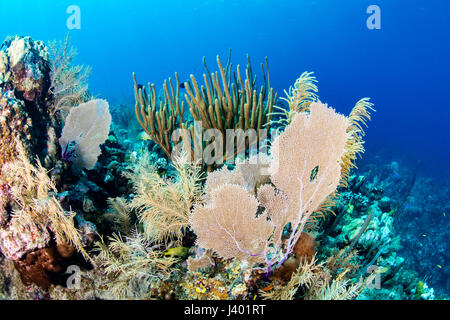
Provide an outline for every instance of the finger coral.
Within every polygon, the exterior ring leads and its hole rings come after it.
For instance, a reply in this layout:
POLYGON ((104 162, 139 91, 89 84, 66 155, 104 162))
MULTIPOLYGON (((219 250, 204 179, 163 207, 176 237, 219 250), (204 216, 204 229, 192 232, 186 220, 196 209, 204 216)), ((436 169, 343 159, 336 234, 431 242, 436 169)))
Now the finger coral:
POLYGON ((210 73, 204 61, 204 65, 207 73, 203 75, 204 83, 200 88, 194 76, 190 75, 190 80, 182 85, 186 88, 185 101, 180 100, 180 82, 177 74, 174 75, 176 80, 175 87, 170 78, 163 85, 164 96, 158 98, 154 84, 149 84, 149 93, 138 83, 134 74, 134 91, 136 102, 136 116, 141 126, 156 143, 163 149, 167 156, 171 159, 174 146, 172 135, 178 128, 187 131, 181 135, 185 147, 192 157, 201 153, 205 145, 201 135, 204 129, 217 129, 219 133, 212 143, 220 151, 213 156, 215 163, 202 163, 211 170, 226 160, 234 157, 238 154, 243 154, 250 147, 266 137, 261 135, 261 129, 269 130, 273 107, 276 100, 276 95, 270 85, 270 76, 266 59, 267 78, 262 63, 261 68, 263 73, 264 85, 258 89, 256 85, 256 78, 253 74, 249 58, 245 74, 246 78, 243 80, 239 67, 234 71, 232 81, 231 64, 229 60, 224 69, 218 55, 217 60, 219 72, 210 73), (232 148, 224 144, 227 138, 227 129, 258 130, 254 140, 246 141, 243 132, 237 131, 237 143, 232 148), (185 102, 187 103, 192 118, 202 126, 198 130, 185 112, 185 102))

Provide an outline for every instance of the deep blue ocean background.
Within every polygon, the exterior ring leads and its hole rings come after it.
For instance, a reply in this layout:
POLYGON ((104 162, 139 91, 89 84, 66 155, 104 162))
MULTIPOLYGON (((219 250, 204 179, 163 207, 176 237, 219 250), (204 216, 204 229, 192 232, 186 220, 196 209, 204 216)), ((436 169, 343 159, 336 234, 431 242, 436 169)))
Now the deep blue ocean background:
MULTIPOLYGON (((0 0, 0 40, 14 34, 27 35, 45 42, 64 39, 67 33, 67 7, 74 4, 81 8, 81 30, 70 30, 71 42, 79 51, 75 63, 93 66, 89 84, 90 92, 97 97, 106 99, 112 103, 134 104, 132 72, 136 72, 139 81, 143 83, 152 82, 160 89, 163 81, 177 72, 182 80, 193 74, 198 78, 204 73, 201 57, 205 56, 210 70, 216 70, 215 58, 218 53, 224 64, 231 47, 233 65, 245 66, 247 52, 251 58, 254 71, 260 75, 259 64, 269 57, 271 84, 280 97, 304 71, 314 71, 318 80, 320 99, 346 115, 360 98, 371 97, 376 109, 366 134, 366 152, 359 164, 376 161, 382 164, 396 161, 413 172, 418 164, 418 176, 431 178, 437 189, 450 186, 450 78, 450 1, 442 0, 219 0, 131 0, 127 1, 87 0, 0 0), (369 15, 365 12, 369 5, 378 5, 381 9, 381 30, 369 30, 365 24, 369 15)), ((434 214, 440 228, 447 230, 450 211, 443 215, 437 208, 434 214)), ((439 208, 449 208, 449 199, 444 197, 441 204, 439 208)), ((427 197, 431 189, 422 188, 423 197, 427 197)))
POLYGON ((171 0, 167 1, 61 0, 0 0, 0 40, 9 35, 20 34, 47 41, 64 38, 68 31, 66 25, 68 5, 76 4, 81 8, 81 29, 70 31, 72 44, 78 49, 77 63, 91 65, 90 90, 93 94, 113 102, 132 101, 132 71, 144 83, 150 81, 160 87, 163 81, 177 71, 181 79, 186 78, 192 73, 198 77, 203 73, 202 56, 206 57, 210 69, 215 70, 215 58, 218 53, 224 62, 231 47, 233 65, 245 65, 246 53, 250 54, 254 70, 259 71, 259 64, 268 55, 273 88, 281 95, 303 71, 314 71, 319 81, 320 99, 343 113, 348 113, 356 101, 363 97, 370 96, 378 109, 367 131, 367 157, 382 153, 392 158, 400 157, 413 167, 419 159, 421 173, 436 177, 441 181, 449 181, 450 139, 449 123, 450 115, 449 88, 450 52, 450 2, 443 0, 397 0, 391 1, 369 0, 245 0, 171 0), (381 9, 381 30, 369 30, 366 26, 367 6, 377 4, 381 9))

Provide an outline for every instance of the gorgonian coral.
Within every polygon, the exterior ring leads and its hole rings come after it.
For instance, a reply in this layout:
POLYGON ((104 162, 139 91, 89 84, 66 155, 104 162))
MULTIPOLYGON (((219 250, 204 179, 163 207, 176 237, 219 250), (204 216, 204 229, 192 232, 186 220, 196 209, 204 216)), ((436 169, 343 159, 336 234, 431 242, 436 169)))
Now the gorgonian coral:
POLYGON ((207 189, 211 194, 206 195, 207 202, 194 208, 190 220, 191 226, 198 237, 197 242, 199 246, 216 251, 221 257, 242 259, 253 263, 257 262, 265 264, 269 270, 280 267, 290 254, 305 227, 317 211, 323 211, 329 206, 336 189, 345 179, 357 153, 363 150, 360 135, 362 130, 357 121, 368 116, 367 107, 358 103, 349 119, 337 113, 331 108, 320 102, 311 102, 307 111, 295 113, 285 131, 275 139, 272 148, 272 158, 269 169, 271 184, 262 185, 256 195, 253 190, 245 188, 250 179, 245 179, 245 183, 235 183, 224 177, 222 185, 217 178, 217 173, 211 175, 214 187, 207 189), (285 240, 282 236, 288 226, 290 230, 285 240))

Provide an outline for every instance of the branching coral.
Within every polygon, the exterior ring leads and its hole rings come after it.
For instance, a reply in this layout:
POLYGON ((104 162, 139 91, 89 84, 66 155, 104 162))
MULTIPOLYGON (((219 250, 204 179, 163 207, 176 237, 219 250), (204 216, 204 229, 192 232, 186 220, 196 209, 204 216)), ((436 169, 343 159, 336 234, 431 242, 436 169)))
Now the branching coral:
POLYGON ((352 261, 357 255, 356 250, 352 250, 347 247, 338 251, 332 255, 327 259, 327 267, 332 274, 337 274, 340 269, 345 269, 351 271, 358 269, 360 267, 352 261))
MULTIPOLYGON (((349 118, 338 114, 331 108, 319 102, 305 103, 302 107, 302 112, 296 112, 286 129, 272 144, 272 161, 269 168, 271 185, 263 185, 260 189, 258 198, 240 184, 230 185, 230 179, 225 178, 221 186, 216 175, 212 175, 216 188, 209 188, 210 196, 204 196, 210 201, 203 205, 197 205, 194 209, 190 220, 200 246, 214 250, 221 256, 227 258, 234 257, 252 262, 264 262, 269 270, 280 267, 290 254, 305 227, 314 217, 314 212, 327 210, 331 203, 337 187, 345 181, 357 153, 363 151, 361 138, 362 130, 358 122, 369 116, 367 109, 372 106, 364 99, 352 112, 349 118), (246 205, 234 206, 229 204, 232 198, 241 200, 246 205), (289 225, 290 230, 287 241, 282 239, 282 234, 289 225), (266 209, 257 217, 258 207, 262 205, 266 209), (219 244, 212 239, 221 238, 225 244, 219 244), (205 230, 215 230, 213 236, 205 230)), ((295 99, 291 99, 294 105, 290 110, 296 110, 300 102, 295 99)))
POLYGON ((351 280, 350 274, 359 267, 354 261, 357 252, 353 251, 343 261, 341 258, 345 250, 342 250, 329 257, 316 278, 307 285, 305 296, 305 299, 310 300, 348 300, 353 299, 360 294, 362 290, 372 283, 377 274, 372 273, 365 278, 361 277, 355 282, 351 280))
POLYGON ((204 144, 201 134, 204 129, 217 129, 219 135, 210 140, 219 152, 214 155, 214 163, 205 163, 210 169, 214 167, 216 163, 223 163, 224 159, 234 158, 235 154, 241 154, 265 136, 260 136, 260 129, 265 128, 269 131, 273 107, 276 100, 276 95, 270 85, 270 77, 266 58, 267 77, 262 64, 264 83, 257 92, 256 81, 256 75, 254 78, 249 59, 246 71, 246 78, 243 82, 239 67, 233 74, 233 82, 231 78, 231 65, 230 60, 224 69, 218 56, 217 61, 219 72, 210 73, 204 61, 207 74, 203 74, 204 84, 200 87, 192 74, 190 82, 185 82, 184 87, 186 91, 185 98, 189 108, 191 117, 202 126, 198 129, 188 118, 185 114, 185 102, 180 100, 180 82, 177 74, 175 74, 176 83, 175 90, 171 79, 165 81, 163 87, 164 97, 157 97, 154 84, 149 84, 149 94, 138 84, 134 73, 134 90, 136 102, 136 116, 142 127, 163 150, 171 158, 174 145, 172 134, 178 129, 185 130, 181 135, 185 148, 190 153, 192 158, 196 155, 201 157, 204 144), (257 130, 255 141, 246 140, 243 132, 236 137, 238 141, 233 148, 227 148, 224 143, 227 138, 227 129, 257 130))
POLYGON ((290 279, 287 283, 276 287, 273 284, 270 289, 266 291, 262 290, 259 291, 260 296, 264 299, 273 300, 292 300, 300 287, 310 287, 317 279, 321 277, 321 271, 323 267, 323 263, 318 263, 315 257, 309 261, 306 259, 302 259, 300 264, 290 279))
POLYGON ((350 280, 341 278, 343 279, 332 280, 334 281, 322 285, 319 290, 312 295, 306 298, 309 300, 350 300, 356 297, 365 287, 364 282, 358 282, 354 284, 350 284, 350 280))
POLYGON ((283 117, 277 121, 272 122, 277 123, 282 125, 286 125, 290 123, 294 115, 299 112, 303 112, 308 110, 311 103, 318 100, 317 91, 318 93, 317 81, 312 72, 305 72, 295 81, 294 87, 290 87, 288 92, 285 90, 286 97, 282 97, 280 98, 288 103, 288 109, 283 108, 278 106, 273 107, 278 111, 273 113, 273 115, 279 115, 283 117))
POLYGON ((107 285, 117 299, 141 298, 151 298, 151 288, 158 285, 159 282, 166 280, 175 269, 173 268, 169 269, 178 259, 164 256, 162 251, 156 249, 151 246, 149 241, 144 238, 142 234, 135 232, 125 239, 118 235, 114 235, 110 237, 108 246, 103 240, 96 242, 96 251, 100 254, 95 258, 104 269, 106 275, 111 276, 111 280, 107 285))
POLYGON ((147 154, 145 154, 135 166, 133 172, 124 174, 133 182, 135 192, 135 196, 130 204, 131 208, 136 209, 140 220, 144 223, 145 232, 147 239, 158 242, 165 242, 176 239, 180 240, 184 232, 188 226, 188 220, 190 211, 193 205, 200 200, 201 192, 200 180, 201 178, 201 173, 198 166, 190 162, 185 152, 177 158, 173 164, 178 174, 176 179, 165 178, 160 176, 155 167, 151 165, 147 154))
POLYGON ((50 75, 51 81, 50 91, 53 96, 51 107, 53 113, 61 110, 64 119, 72 106, 73 107, 89 100, 88 86, 87 81, 92 68, 81 65, 72 66, 71 64, 74 58, 77 54, 76 49, 70 45, 70 40, 68 33, 63 42, 54 41, 49 43, 48 48, 50 54, 51 62, 50 67, 51 71, 50 75))
POLYGON ((108 221, 112 222, 114 226, 113 229, 123 234, 127 234, 132 230, 131 211, 130 204, 126 200, 126 199, 122 197, 116 198, 110 198, 107 200, 108 204, 108 211, 105 215, 105 217, 108 221))
MULTIPOLYGON (((74 224, 73 218, 76 213, 64 210, 56 197, 57 190, 46 169, 42 167, 39 159, 36 159, 36 166, 31 163, 22 144, 18 142, 16 148, 18 152, 17 160, 6 164, 2 169, 2 179, 7 182, 10 187, 10 193, 12 198, 15 203, 11 224, 15 223, 20 230, 30 230, 31 234, 31 240, 34 241, 45 236, 47 228, 51 231, 55 238, 58 245, 67 245, 72 246, 82 253, 87 260, 91 259, 84 250, 80 235, 74 224)), ((36 247, 28 247, 28 250, 45 247, 46 241, 36 247)), ((27 252, 21 251, 23 254, 27 252)))
POLYGON ((310 260, 302 259, 298 267, 290 279, 285 283, 281 283, 277 280, 273 280, 274 282, 268 290, 260 290, 259 293, 263 299, 278 300, 290 300, 299 295, 308 300, 349 300, 355 298, 367 285, 373 281, 375 275, 369 275, 366 279, 360 278, 359 281, 353 283, 348 275, 359 266, 353 263, 352 259, 356 256, 355 251, 343 261, 337 263, 344 251, 341 251, 332 256, 325 262, 318 262, 316 257, 310 260))

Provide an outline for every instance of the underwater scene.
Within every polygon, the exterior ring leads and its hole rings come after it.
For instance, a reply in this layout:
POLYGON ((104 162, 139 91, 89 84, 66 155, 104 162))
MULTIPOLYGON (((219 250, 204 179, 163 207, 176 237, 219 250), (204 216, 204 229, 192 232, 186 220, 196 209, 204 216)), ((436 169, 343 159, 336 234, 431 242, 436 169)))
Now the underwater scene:
POLYGON ((0 0, 0 300, 241 300, 254 301, 289 300, 447 300, 450 296, 450 104, 448 99, 450 66, 450 2, 434 0, 190 0, 108 0, 0 0))

